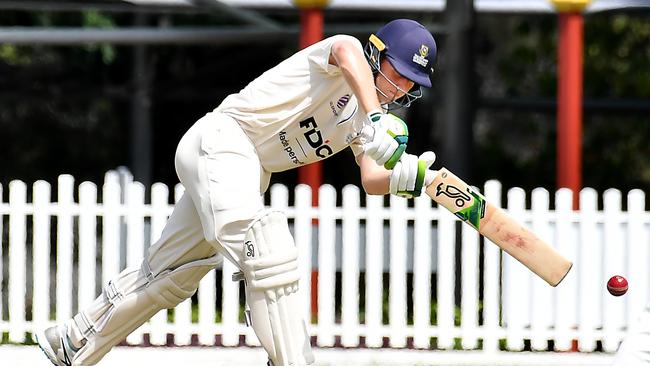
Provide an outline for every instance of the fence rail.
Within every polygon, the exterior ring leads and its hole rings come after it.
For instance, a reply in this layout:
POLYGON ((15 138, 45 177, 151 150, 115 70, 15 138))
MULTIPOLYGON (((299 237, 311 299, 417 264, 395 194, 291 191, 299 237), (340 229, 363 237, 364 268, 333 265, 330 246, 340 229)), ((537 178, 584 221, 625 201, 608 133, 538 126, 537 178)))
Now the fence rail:
MULTIPOLYGON (((449 213, 422 196, 409 205, 406 199, 391 197, 385 206, 384 197, 364 196, 357 186, 345 186, 337 207, 337 191, 328 184, 319 188, 320 205, 312 208, 310 187, 296 186, 290 202, 288 187, 275 184, 270 191, 270 206, 283 209, 289 217, 301 257, 301 285, 305 311, 313 321, 310 328, 318 346, 417 348, 421 349, 554 350, 615 351, 625 331, 648 300, 648 232, 650 228, 650 215, 645 209, 645 194, 637 189, 627 193, 624 212, 622 192, 611 188, 600 197, 592 188, 580 192, 581 210, 573 212, 571 192, 563 189, 553 194, 538 187, 529 196, 517 187, 506 192, 507 210, 574 261, 574 268, 560 286, 552 288, 449 213), (616 299, 605 292, 606 279, 613 274, 625 274, 632 285, 627 295, 616 299), (316 314, 311 314, 311 273, 318 269, 316 314)), ((10 182, 6 202, 0 199, 0 332, 7 332, 10 342, 25 342, 27 334, 42 326, 70 318, 77 310, 88 305, 101 290, 101 286, 126 266, 138 265, 148 245, 156 240, 183 189, 179 186, 173 188, 173 200, 167 185, 153 184, 149 203, 145 203, 145 186, 110 171, 101 187, 87 181, 76 186, 72 176, 60 175, 55 193, 48 182, 38 181, 30 189, 21 181, 10 182)), ((252 331, 243 324, 240 284, 230 281, 234 266, 226 262, 203 278, 196 296, 180 304, 172 311, 163 310, 126 339, 128 344, 141 344, 146 340, 152 344, 165 344, 170 333, 175 344, 240 345, 240 335, 246 345, 260 345, 252 331)), ((483 187, 487 199, 501 205, 501 185, 492 180, 483 187)))

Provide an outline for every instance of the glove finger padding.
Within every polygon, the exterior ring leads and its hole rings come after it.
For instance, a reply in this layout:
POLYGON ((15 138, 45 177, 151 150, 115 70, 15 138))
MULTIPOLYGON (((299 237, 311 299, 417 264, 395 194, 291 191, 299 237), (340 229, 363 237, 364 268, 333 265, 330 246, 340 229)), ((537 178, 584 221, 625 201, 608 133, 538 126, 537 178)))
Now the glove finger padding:
POLYGON ((398 142, 397 148, 395 150, 387 160, 380 165, 384 165, 385 168, 389 170, 394 168, 395 164, 400 160, 400 158, 403 154, 406 148, 406 143, 402 143, 397 140, 392 140, 398 142))
POLYGON ((368 155, 380 165, 382 165, 391 158, 399 147, 397 141, 390 137, 385 136, 390 136, 384 128, 376 128, 374 132, 374 136, 373 140, 363 145, 364 153, 368 155))
POLYGON ((427 151, 419 156, 418 161, 418 169, 415 187, 414 186, 414 191, 417 192, 417 197, 421 194, 425 184, 426 173, 428 169, 432 166, 435 161, 436 157, 435 153, 431 151, 427 151))
POLYGON ((408 141, 408 129, 405 123, 397 117, 391 114, 383 114, 376 112, 368 113, 368 119, 374 131, 371 141, 366 142, 363 146, 364 153, 376 161, 379 165, 383 165, 387 169, 393 169, 406 149, 406 145, 408 141))
POLYGON ((403 166, 407 169, 404 169, 404 173, 400 179, 400 183, 398 187, 398 191, 409 191, 414 190, 416 182, 418 165, 418 158, 414 155, 408 155, 403 157, 404 161, 403 166))
POLYGON ((389 192, 392 194, 397 195, 399 190, 398 188, 399 184, 399 173, 402 169, 402 163, 398 162, 395 166, 391 173, 389 181, 389 192))
POLYGON ((396 151, 399 150, 399 146, 395 140, 387 139, 382 140, 382 145, 380 149, 381 154, 375 159, 378 165, 382 165, 386 166, 386 163, 394 156, 396 151))
POLYGON ((426 173, 435 160, 435 154, 429 150, 418 157, 411 154, 404 154, 391 173, 389 187, 390 193, 409 198, 420 196, 425 184, 426 173))

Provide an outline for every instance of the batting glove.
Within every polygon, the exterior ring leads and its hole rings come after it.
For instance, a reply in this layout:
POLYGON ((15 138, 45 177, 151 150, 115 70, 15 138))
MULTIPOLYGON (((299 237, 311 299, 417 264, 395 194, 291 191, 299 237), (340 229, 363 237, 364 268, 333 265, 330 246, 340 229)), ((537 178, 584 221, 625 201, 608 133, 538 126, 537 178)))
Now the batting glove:
POLYGON ((370 126, 375 130, 371 140, 362 145, 363 151, 380 165, 382 165, 387 169, 393 169, 406 149, 406 145, 408 141, 408 129, 406 123, 399 118, 391 114, 384 114, 378 111, 369 112, 367 117, 370 122, 370 126))
POLYGON ((430 177, 427 178, 427 172, 430 166, 434 163, 436 156, 434 152, 428 151, 420 155, 419 157, 408 153, 403 154, 401 159, 395 166, 391 173, 389 188, 390 193, 407 198, 412 198, 420 196, 430 177))

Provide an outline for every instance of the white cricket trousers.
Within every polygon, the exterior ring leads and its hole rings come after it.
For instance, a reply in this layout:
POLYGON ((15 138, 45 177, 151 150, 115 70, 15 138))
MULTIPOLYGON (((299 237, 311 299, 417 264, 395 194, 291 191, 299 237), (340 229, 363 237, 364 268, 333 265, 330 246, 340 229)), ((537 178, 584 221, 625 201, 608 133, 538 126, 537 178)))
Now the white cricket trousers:
MULTIPOLYGON (((211 112, 195 123, 182 138, 177 149, 175 162, 177 174, 186 191, 191 197, 199 217, 205 240, 211 244, 223 255, 241 268, 241 263, 244 234, 248 226, 257 213, 264 209, 263 194, 268 186, 270 174, 263 169, 255 148, 250 140, 235 120, 223 114, 211 112)), ((181 223, 184 229, 186 223, 181 223)), ((187 223, 193 225, 197 223, 187 223)))
POLYGON ((222 114, 212 112, 198 120, 186 133, 178 144, 175 160, 177 174, 186 191, 184 195, 176 205, 158 241, 152 245, 139 268, 127 268, 109 282, 103 292, 89 308, 83 310, 67 323, 73 340, 85 339, 85 344, 74 357, 73 366, 95 365, 113 347, 162 308, 174 306, 194 293, 201 278, 220 262, 220 256, 224 256, 240 268, 243 251, 243 241, 247 228, 257 213, 264 209, 263 196, 271 175, 263 169, 254 146, 235 120, 222 114))

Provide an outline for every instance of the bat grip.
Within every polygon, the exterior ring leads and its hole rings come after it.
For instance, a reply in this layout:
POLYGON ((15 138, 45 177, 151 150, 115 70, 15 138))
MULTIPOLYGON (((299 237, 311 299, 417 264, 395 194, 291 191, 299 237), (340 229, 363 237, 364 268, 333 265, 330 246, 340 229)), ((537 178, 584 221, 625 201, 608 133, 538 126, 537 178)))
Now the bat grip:
POLYGON ((434 180, 439 173, 439 171, 437 170, 427 170, 425 174, 424 186, 426 187, 430 185, 434 180))

